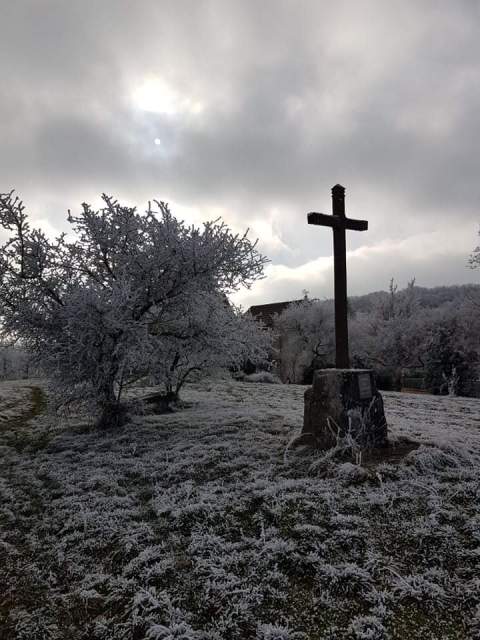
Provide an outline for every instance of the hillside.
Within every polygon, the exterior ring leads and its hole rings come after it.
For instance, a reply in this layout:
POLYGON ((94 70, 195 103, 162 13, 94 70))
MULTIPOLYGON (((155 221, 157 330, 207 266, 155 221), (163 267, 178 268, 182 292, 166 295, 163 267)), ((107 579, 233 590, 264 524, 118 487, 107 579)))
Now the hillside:
MULTIPOLYGON (((414 287, 415 297, 418 304, 421 308, 435 309, 445 305, 459 306, 472 299, 476 300, 480 300, 480 285, 472 284, 462 285, 443 286, 430 288, 417 286, 414 287)), ((391 296, 388 291, 377 291, 361 296, 353 296, 349 297, 349 302, 353 311, 369 312, 382 304, 386 304, 391 296)), ((398 290, 399 295, 403 292, 398 290)))

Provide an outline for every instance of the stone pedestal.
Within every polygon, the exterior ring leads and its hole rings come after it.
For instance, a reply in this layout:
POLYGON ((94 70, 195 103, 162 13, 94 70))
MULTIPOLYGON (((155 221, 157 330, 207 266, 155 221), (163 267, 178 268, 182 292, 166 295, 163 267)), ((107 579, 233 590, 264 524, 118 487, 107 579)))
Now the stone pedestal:
POLYGON ((384 413, 383 399, 377 390, 373 370, 364 369, 326 369, 315 371, 312 386, 304 394, 304 422, 301 441, 321 449, 331 448, 337 443, 337 439, 349 435, 363 448, 383 447, 387 445, 387 426, 384 413))

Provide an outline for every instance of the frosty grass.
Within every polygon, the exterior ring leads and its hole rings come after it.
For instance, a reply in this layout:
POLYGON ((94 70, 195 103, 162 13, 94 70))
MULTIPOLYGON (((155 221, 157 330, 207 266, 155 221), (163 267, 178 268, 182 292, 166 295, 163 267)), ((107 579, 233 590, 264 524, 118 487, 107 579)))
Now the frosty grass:
POLYGON ((391 438, 409 437, 422 445, 401 459, 360 465, 347 461, 324 460, 305 449, 286 446, 301 427, 304 387, 230 382, 206 382, 185 389, 186 408, 164 416, 138 415, 120 431, 99 433, 79 418, 56 420, 45 411, 43 394, 30 382, 0 384, 0 638, 5 639, 228 639, 289 640, 412 638, 480 638, 480 400, 384 393, 391 438))

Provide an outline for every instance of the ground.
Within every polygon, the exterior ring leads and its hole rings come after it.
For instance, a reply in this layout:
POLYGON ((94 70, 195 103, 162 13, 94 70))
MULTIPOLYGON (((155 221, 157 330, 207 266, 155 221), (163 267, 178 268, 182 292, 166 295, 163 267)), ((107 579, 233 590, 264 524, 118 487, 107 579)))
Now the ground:
POLYGON ((121 431, 98 433, 82 418, 54 418, 49 411, 41 382, 0 382, 0 638, 5 639, 213 639, 303 640, 338 639, 479 639, 480 633, 480 400, 384 393, 391 440, 408 437, 418 443, 383 459, 337 459, 290 446, 301 429, 304 387, 232 382, 207 382, 185 389, 183 410, 163 416, 137 414, 121 431))

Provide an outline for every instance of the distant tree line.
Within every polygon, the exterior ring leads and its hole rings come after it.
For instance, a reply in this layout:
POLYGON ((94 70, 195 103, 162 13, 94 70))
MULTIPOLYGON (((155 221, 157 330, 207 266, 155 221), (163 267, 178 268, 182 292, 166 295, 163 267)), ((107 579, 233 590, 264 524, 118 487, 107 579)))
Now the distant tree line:
MULTIPOLYGON (((380 386, 387 389, 400 389, 403 377, 413 371, 423 378, 425 389, 437 394, 473 395, 479 373, 480 351, 480 322, 479 318, 480 286, 471 285, 428 289, 416 286, 414 279, 401 291, 392 279, 388 292, 379 292, 349 299, 349 323, 351 362, 354 367, 376 369, 380 386)), ((332 302, 306 299, 288 308, 275 319, 275 328, 279 335, 277 356, 283 380, 296 383, 310 383, 314 369, 335 366, 334 333, 334 311, 332 302)))

